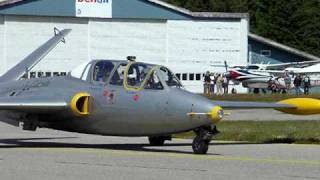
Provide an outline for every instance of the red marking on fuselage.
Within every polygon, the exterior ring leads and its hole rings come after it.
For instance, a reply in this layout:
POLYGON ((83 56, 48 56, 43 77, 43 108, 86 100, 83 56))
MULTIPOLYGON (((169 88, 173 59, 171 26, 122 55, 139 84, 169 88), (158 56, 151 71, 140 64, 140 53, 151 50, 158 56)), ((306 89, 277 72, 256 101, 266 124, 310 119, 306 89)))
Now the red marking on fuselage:
POLYGON ((233 80, 237 80, 237 78, 241 76, 241 74, 234 70, 230 70, 229 75, 230 73, 230 78, 233 80))
POLYGON ((108 97, 109 95, 109 91, 108 90, 104 90, 103 95, 104 97, 108 97))
POLYGON ((136 103, 139 99, 139 95, 137 94, 133 96, 133 99, 136 103))

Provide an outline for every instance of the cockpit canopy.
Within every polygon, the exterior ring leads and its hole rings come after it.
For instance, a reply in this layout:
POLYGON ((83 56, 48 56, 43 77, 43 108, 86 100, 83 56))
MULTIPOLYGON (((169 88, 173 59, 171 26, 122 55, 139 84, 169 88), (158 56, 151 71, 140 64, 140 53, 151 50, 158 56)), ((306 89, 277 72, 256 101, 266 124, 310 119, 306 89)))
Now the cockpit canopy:
POLYGON ((183 87, 175 75, 167 68, 163 66, 149 64, 138 62, 117 61, 107 60, 97 60, 91 62, 88 64, 80 66, 79 68, 71 72, 71 75, 77 78, 94 83, 100 83, 113 85, 118 86, 122 86, 128 90, 137 90, 148 89, 161 90, 167 87, 183 87))

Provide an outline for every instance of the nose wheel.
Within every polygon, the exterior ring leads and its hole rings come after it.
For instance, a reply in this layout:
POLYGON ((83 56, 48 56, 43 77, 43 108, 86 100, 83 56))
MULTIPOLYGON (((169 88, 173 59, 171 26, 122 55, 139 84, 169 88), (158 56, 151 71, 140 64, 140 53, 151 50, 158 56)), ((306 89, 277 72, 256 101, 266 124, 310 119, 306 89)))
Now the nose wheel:
POLYGON ((192 148, 195 154, 206 154, 208 150, 210 141, 206 140, 203 140, 200 136, 196 136, 193 141, 192 146, 192 148))
POLYGON ((206 154, 208 150, 210 142, 213 136, 218 133, 218 132, 215 126, 213 127, 202 127, 193 131, 196 133, 196 137, 194 139, 192 144, 192 148, 195 154, 206 154))

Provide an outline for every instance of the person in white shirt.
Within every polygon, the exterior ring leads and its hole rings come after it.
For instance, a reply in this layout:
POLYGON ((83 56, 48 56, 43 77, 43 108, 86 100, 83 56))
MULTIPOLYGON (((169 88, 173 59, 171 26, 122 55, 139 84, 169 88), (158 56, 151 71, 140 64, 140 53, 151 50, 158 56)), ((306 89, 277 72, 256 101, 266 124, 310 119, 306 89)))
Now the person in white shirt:
POLYGON ((223 89, 224 93, 223 91, 224 94, 228 94, 228 90, 229 82, 228 77, 227 79, 226 75, 223 76, 223 81, 222 85, 223 89))
POLYGON ((218 77, 216 81, 217 90, 217 94, 220 95, 224 94, 223 93, 223 87, 222 86, 223 82, 223 78, 221 74, 218 74, 218 77))
POLYGON ((210 95, 214 95, 215 91, 215 86, 216 82, 215 75, 216 74, 212 73, 210 75, 210 81, 211 79, 210 84, 210 95))

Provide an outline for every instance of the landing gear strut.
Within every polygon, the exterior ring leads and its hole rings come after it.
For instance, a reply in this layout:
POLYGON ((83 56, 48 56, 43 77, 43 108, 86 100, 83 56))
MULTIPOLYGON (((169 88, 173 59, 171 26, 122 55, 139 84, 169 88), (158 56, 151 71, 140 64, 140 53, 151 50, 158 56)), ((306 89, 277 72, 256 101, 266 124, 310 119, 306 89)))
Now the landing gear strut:
POLYGON ((30 121, 28 122, 24 122, 23 125, 23 130, 30 131, 36 131, 37 128, 39 123, 36 121, 30 121))
POLYGON ((38 116, 32 115, 28 115, 30 116, 27 116, 25 120, 23 122, 23 127, 22 125, 23 130, 32 131, 36 131, 36 130, 39 125, 39 123, 38 116))
POLYGON ((215 134, 219 133, 219 132, 216 128, 216 126, 211 127, 211 126, 207 127, 202 127, 195 130, 194 131, 196 135, 196 136, 193 141, 192 146, 193 150, 195 154, 206 154, 208 150, 210 142, 212 138, 215 134))
POLYGON ((149 137, 149 142, 151 146, 163 146, 165 141, 167 140, 171 140, 172 139, 171 136, 159 136, 155 137, 149 137))

